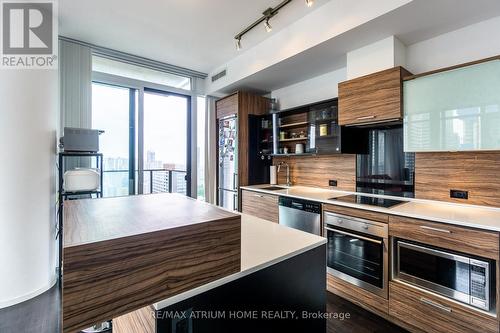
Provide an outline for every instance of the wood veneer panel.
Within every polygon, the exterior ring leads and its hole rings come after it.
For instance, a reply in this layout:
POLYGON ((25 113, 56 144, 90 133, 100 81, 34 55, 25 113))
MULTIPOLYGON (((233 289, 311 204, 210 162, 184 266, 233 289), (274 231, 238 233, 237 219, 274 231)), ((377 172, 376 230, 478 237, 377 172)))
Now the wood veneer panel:
MULTIPOLYGON (((306 112, 307 110, 304 111, 304 112, 293 114, 281 116, 281 125, 293 124, 296 123, 303 122, 307 122, 308 119, 307 118, 308 113, 306 112)), ((306 126, 308 125, 303 125, 306 126)))
POLYGON ((154 315, 154 309, 152 306, 148 306, 119 317, 113 319, 113 333, 156 333, 156 325, 154 315))
POLYGON ((152 195, 70 201, 65 202, 64 221, 65 225, 63 259, 63 332, 72 332, 90 326, 94 323, 125 314, 164 299, 234 273, 240 271, 241 225, 239 216, 198 201, 175 194, 158 194, 152 195))
POLYGON ((323 210, 343 215, 346 215, 355 217, 369 220, 382 222, 387 223, 389 222, 389 215, 372 211, 354 208, 347 207, 338 205, 328 204, 323 204, 323 210))
POLYGON ((389 234, 393 236, 416 241, 452 250, 498 260, 499 256, 499 233, 463 227, 398 216, 389 216, 389 234))
POLYGON ((438 153, 416 153, 415 172, 415 194, 416 198, 446 201, 459 203, 483 205, 500 207, 500 178, 498 175, 500 164, 500 152, 440 152, 438 153), (469 200, 450 198, 450 189, 465 190, 469 192, 469 200))
POLYGON ((421 77, 435 74, 443 72, 461 68, 470 66, 490 61, 495 60, 500 60, 500 56, 494 56, 487 58, 483 59, 469 62, 456 65, 442 68, 435 70, 430 71, 414 75, 405 75, 403 78, 404 81, 410 80, 421 77))
POLYGON ((245 190, 242 190, 242 212, 246 214, 252 215, 272 222, 279 223, 279 215, 278 196, 274 195, 262 194, 262 193, 245 190))
POLYGON ((389 69, 354 79, 339 83, 339 125, 348 125, 378 122, 388 120, 397 120, 402 118, 402 77, 411 74, 401 66, 389 69))
POLYGON ((239 94, 235 93, 233 94, 225 97, 216 101, 216 111, 217 119, 223 118, 227 116, 234 115, 238 114, 238 95, 239 94))
POLYGON ((388 300, 363 289, 327 273, 327 290, 371 311, 379 315, 386 317, 389 311, 389 302, 388 300))
POLYGON ((389 311, 390 315, 417 328, 421 329, 427 332, 440 333, 448 332, 463 333, 495 333, 499 332, 498 322, 497 319, 441 297, 432 294, 397 282, 389 282, 389 311), (449 311, 443 309, 429 304, 428 301, 432 303, 449 309, 449 311))
MULTIPOLYGON (((298 185, 311 186, 325 188, 329 188, 328 180, 330 179, 339 181, 336 189, 350 191, 356 191, 356 155, 346 154, 338 154, 340 155, 317 156, 291 157, 277 157, 273 158, 273 164, 276 165, 283 161, 288 163, 290 167, 290 176, 293 185, 298 185)), ((278 175, 278 180, 279 184, 286 184, 286 167, 278 175)))
POLYGON ((238 172, 239 186, 249 185, 248 176, 249 157, 248 152, 249 139, 248 116, 251 115, 262 115, 269 111, 269 99, 259 96, 244 92, 238 92, 238 99, 239 110, 238 115, 238 172))

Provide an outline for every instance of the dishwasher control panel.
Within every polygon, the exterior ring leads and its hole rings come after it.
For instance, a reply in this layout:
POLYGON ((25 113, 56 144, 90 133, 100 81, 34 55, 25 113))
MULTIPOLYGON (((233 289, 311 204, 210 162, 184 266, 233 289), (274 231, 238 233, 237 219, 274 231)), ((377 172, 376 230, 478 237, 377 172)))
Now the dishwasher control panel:
POLYGON ((279 197, 279 205, 282 206, 296 209, 300 210, 317 214, 321 214, 321 204, 314 202, 298 199, 286 197, 279 197))

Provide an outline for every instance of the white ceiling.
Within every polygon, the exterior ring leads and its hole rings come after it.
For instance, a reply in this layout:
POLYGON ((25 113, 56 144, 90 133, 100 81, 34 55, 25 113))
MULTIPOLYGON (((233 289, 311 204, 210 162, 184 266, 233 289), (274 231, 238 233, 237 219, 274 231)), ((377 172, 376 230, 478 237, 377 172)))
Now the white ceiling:
MULTIPOLYGON (((344 67, 346 63, 346 53, 350 51, 393 35, 397 36, 406 46, 492 17, 500 16, 500 0, 439 0, 435 1, 427 0, 416 0, 354 29, 348 31, 329 40, 310 48, 305 51, 226 86, 217 92, 226 94, 240 89, 265 93, 344 67)), ((464 48, 468 44, 464 42, 464 48)))
MULTIPOLYGON (((258 18, 265 9, 279 4, 282 0, 59 0, 59 34, 68 37, 129 53, 206 73, 237 55, 234 42, 234 36, 258 18)), ((245 49, 252 47, 284 27, 316 9, 331 0, 316 0, 313 7, 307 8, 304 0, 294 0, 282 9, 271 21, 274 30, 269 34, 265 32, 264 27, 257 27, 242 38, 242 43, 245 49)))

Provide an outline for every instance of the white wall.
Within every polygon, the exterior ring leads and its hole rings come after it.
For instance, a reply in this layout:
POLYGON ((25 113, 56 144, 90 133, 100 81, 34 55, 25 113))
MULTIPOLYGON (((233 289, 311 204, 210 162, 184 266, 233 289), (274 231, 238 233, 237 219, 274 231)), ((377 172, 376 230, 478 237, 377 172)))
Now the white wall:
POLYGON ((323 75, 319 76, 276 90, 271 92, 271 97, 278 100, 280 109, 287 109, 293 107, 333 98, 338 97, 338 82, 346 81, 346 67, 338 70, 327 73, 323 75))
POLYGON ((347 67, 337 70, 285 87, 272 91, 271 96, 277 99, 281 110, 306 104, 312 103, 331 98, 338 97, 338 83, 343 81, 400 65, 404 65, 405 57, 405 47, 394 35, 384 39, 347 53, 347 67))
POLYGON ((51 287, 56 281, 55 199, 56 195, 55 184, 56 168, 55 164, 56 134, 58 122, 58 70, 12 70, 0 70, 0 99, 1 103, 0 122, 0 150, 2 154, 2 162, 0 166, 0 183, 2 187, 0 194, 0 308, 15 304, 35 296, 51 287))
POLYGON ((500 16, 484 21, 420 42, 407 46, 407 51, 406 68, 410 71, 415 74, 477 60, 493 56, 500 55, 500 39, 497 34, 500 30, 500 16))
POLYGON ((405 47, 394 35, 389 37, 355 50, 348 52, 346 56, 347 60, 347 79, 350 80, 355 78, 398 66, 404 66, 405 58, 405 47))

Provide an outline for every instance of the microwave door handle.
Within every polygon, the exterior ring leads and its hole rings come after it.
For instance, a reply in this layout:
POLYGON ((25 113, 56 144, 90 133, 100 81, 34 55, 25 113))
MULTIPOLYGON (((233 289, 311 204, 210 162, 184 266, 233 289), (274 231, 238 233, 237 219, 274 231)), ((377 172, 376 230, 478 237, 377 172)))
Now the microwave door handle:
POLYGON ((325 227, 325 231, 326 230, 349 236, 353 237, 367 241, 378 244, 382 244, 384 242, 381 240, 377 240, 362 236, 347 232, 325 227))
POLYGON ((408 243, 401 241, 397 241, 398 247, 401 247, 420 252, 443 258, 468 264, 470 264, 470 258, 439 250, 414 244, 408 243))

